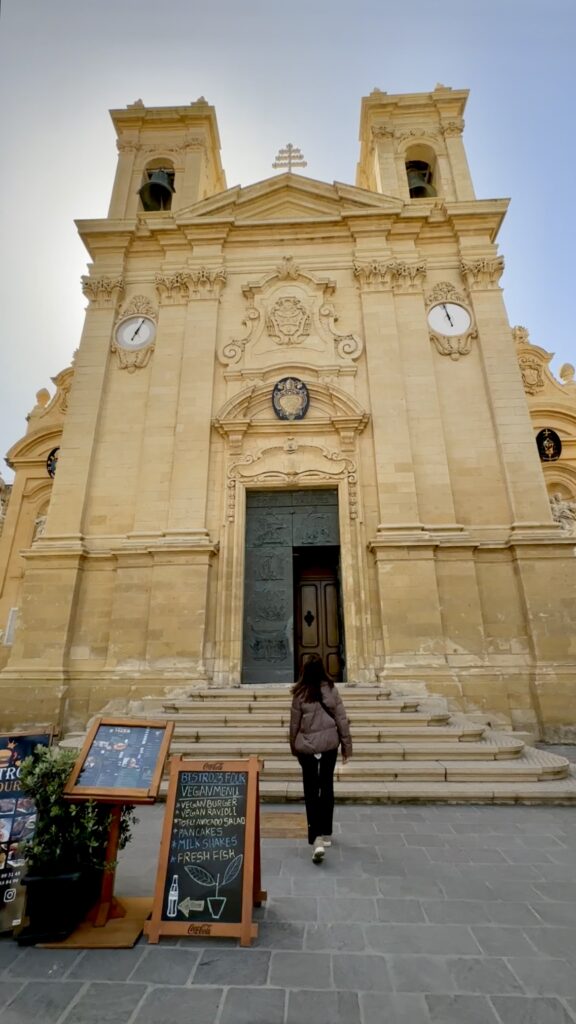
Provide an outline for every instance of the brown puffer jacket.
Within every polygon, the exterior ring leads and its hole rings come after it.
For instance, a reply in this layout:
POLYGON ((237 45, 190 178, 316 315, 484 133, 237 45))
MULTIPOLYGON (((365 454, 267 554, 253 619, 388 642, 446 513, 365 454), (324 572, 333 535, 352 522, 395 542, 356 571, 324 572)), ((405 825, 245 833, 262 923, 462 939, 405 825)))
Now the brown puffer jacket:
POLYGON ((307 702, 300 696, 294 696, 291 710, 290 733, 290 747, 293 755, 304 754, 320 754, 337 748, 341 743, 343 756, 347 758, 352 755, 352 743, 349 725, 344 706, 336 686, 331 687, 326 682, 321 685, 322 701, 335 717, 333 719, 318 701, 307 702))

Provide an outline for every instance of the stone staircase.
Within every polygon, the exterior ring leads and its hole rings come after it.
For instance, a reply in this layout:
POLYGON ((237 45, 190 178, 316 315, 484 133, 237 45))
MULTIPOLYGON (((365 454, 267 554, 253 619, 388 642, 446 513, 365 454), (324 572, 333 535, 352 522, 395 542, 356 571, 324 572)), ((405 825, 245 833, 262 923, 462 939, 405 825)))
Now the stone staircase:
MULTIPOLYGON (((338 761, 336 771, 336 796, 338 801, 393 802, 576 803, 576 778, 567 759, 530 746, 513 733, 495 731, 463 715, 450 714, 440 701, 405 697, 393 700, 385 687, 349 687, 340 687, 351 725, 355 756, 345 765, 338 761)), ((172 720, 176 723, 170 752, 202 760, 229 759, 258 755, 264 762, 261 783, 261 798, 270 801, 290 801, 302 799, 300 767, 290 754, 287 740, 291 698, 288 687, 251 686, 238 689, 194 689, 186 699, 144 700, 130 710, 130 715, 172 720)))

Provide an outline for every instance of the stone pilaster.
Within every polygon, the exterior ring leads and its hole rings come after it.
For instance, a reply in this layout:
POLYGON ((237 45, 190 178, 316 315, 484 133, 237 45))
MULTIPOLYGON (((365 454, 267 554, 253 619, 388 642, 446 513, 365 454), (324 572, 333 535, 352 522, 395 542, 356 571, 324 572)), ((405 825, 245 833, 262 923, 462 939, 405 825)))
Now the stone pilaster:
POLYGON ((549 501, 534 439, 534 434, 510 328, 498 282, 503 268, 503 260, 496 257, 479 258, 464 258, 461 263, 462 274, 467 280, 478 337, 478 341, 503 473, 506 483, 514 535, 521 537, 536 530, 554 535, 558 532, 551 520, 549 501))
POLYGON ((374 449, 379 519, 378 531, 418 533, 422 531, 418 507, 412 450, 406 406, 405 384, 392 281, 396 273, 397 262, 392 260, 380 261, 356 262, 354 272, 360 287, 364 327, 374 449))
POLYGON ((451 535, 462 529, 457 526, 448 458, 444 436, 442 412, 433 361, 434 353, 429 342, 423 288, 404 288, 396 289, 396 310, 399 344, 403 363, 409 428, 420 517, 428 529, 443 535, 447 533, 451 535))
POLYGON ((126 216, 130 205, 130 187, 133 177, 134 170, 138 147, 136 142, 118 139, 117 146, 119 154, 115 178, 108 215, 109 219, 121 219, 126 216))
POLYGON ((52 491, 49 515, 44 532, 26 557, 27 566, 23 589, 20 620, 15 642, 6 671, 10 673, 29 673, 41 666, 47 670, 39 685, 51 686, 51 679, 64 675, 85 550, 84 537, 85 501, 89 483, 98 423, 103 398, 111 337, 118 299, 124 289, 121 277, 94 275, 83 280, 84 292, 90 300, 81 344, 75 362, 75 370, 61 444, 62 452, 52 491))

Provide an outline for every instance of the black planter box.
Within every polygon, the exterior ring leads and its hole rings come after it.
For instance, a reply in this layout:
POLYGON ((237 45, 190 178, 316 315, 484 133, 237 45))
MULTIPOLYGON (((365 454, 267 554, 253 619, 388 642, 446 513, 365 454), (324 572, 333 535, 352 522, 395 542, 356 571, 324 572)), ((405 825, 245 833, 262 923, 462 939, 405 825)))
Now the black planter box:
POLYGON ((99 892, 101 873, 88 873, 77 872, 52 876, 26 875, 21 880, 27 891, 25 915, 29 922, 15 936, 19 945, 34 945, 43 943, 64 941, 76 928, 96 901, 99 892))

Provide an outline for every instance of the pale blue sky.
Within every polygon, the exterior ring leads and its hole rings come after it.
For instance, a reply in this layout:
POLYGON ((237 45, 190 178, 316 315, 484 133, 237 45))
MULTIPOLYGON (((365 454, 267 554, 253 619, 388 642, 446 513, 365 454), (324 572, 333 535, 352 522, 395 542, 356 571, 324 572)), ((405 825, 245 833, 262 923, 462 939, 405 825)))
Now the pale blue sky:
POLYGON ((511 322, 529 327, 532 341, 557 354, 552 366, 576 360, 571 239, 575 228, 576 155, 574 101, 576 94, 576 0, 405 0, 401 3, 329 0, 212 0, 2 0, 0 23, 0 119, 4 177, 0 205, 3 241, 0 268, 1 344, 0 458, 25 431, 25 416, 35 403, 35 393, 69 362, 79 340, 85 304, 78 282, 88 260, 72 221, 106 215, 117 155, 108 109, 142 99, 146 105, 186 104, 202 95, 216 107, 228 185, 245 185, 273 174, 271 165, 278 148, 290 140, 304 149, 310 177, 354 183, 357 158, 360 102, 375 86, 390 93, 432 90, 437 83, 470 90, 464 139, 478 198, 511 197, 512 203, 500 237, 500 250, 506 259, 505 298, 511 322))

